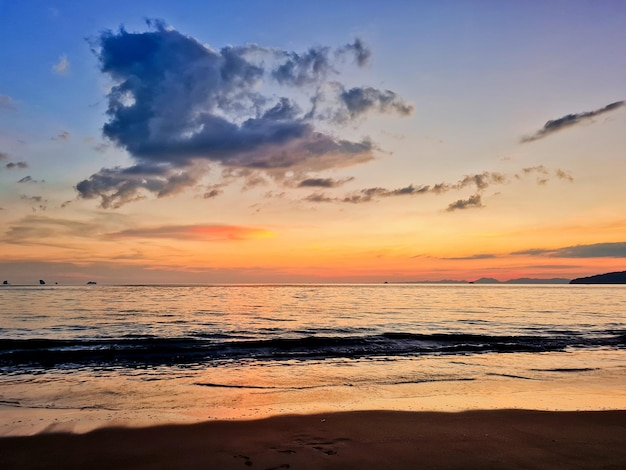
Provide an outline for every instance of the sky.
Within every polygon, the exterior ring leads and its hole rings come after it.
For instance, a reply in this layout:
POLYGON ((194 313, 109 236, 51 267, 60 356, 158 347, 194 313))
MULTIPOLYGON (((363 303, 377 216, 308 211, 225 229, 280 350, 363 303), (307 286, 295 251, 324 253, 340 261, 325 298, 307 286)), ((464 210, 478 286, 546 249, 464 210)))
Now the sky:
POLYGON ((381 282, 531 278, 571 278, 626 269, 626 60, 626 3, 620 0, 474 1, 199 1, 74 1, 0 0, 0 278, 13 284, 50 283, 212 283, 381 282))

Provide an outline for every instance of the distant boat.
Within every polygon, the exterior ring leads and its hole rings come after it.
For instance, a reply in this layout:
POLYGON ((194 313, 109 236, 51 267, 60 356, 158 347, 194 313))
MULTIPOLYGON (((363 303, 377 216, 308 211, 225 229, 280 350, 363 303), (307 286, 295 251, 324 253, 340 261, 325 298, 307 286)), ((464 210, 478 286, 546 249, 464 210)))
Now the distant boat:
POLYGON ((44 280, 39 280, 39 284, 41 285, 45 285, 46 284, 44 280))
POLYGON ((88 280, 87 285, 95 285, 98 283, 95 281, 89 281, 88 280))
POLYGON ((3 285, 7 285, 10 283, 6 280, 4 280, 3 283, 3 285))

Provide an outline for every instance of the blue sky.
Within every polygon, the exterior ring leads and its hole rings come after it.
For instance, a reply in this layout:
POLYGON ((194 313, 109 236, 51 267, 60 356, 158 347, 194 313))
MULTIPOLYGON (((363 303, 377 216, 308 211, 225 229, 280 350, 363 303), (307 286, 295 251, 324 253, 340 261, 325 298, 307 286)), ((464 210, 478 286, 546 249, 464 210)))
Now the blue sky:
POLYGON ((0 248, 7 256, 2 272, 27 282, 33 264, 67 282, 97 277, 111 281, 117 269, 133 279, 203 281, 314 280, 350 281, 407 280, 493 276, 571 277, 621 267, 626 257, 626 214, 622 206, 626 111, 626 64, 620 54, 626 44, 626 5, 621 1, 443 1, 439 2, 379 1, 290 2, 286 1, 179 2, 163 1, 56 2, 0 0, 0 64, 0 219, 4 228, 0 248), (105 30, 121 44, 144 33, 222 54, 229 47, 264 74, 245 88, 222 89, 212 106, 201 90, 211 88, 187 68, 163 48, 160 59, 177 78, 160 80, 119 68, 122 53, 105 48, 105 30), (188 126, 184 134, 141 141, 126 128, 104 134, 108 124, 131 125, 106 111, 114 103, 111 90, 124 79, 135 84, 124 106, 132 106, 140 89, 149 90, 158 107, 152 118, 133 124, 154 131, 166 120, 188 126), (193 132, 210 124, 188 121, 205 112, 231 128, 231 144, 249 136, 258 145, 221 157, 193 132), (307 86, 277 80, 276 69, 290 57, 304 60, 308 51, 323 52, 325 73, 306 76, 307 86), (293 119, 267 122, 268 111, 282 102, 293 119), (200 95, 187 94, 171 84, 186 75, 200 95), (588 255, 578 258, 560 258, 553 254, 576 245, 588 255), (121 197, 118 190, 145 167, 150 171, 121 197), (298 137, 278 145, 268 133, 299 132, 298 137), (349 46, 362 43, 369 56, 360 64, 349 46), (196 138, 192 153, 189 146, 165 145, 168 139, 196 138), (244 118, 254 118, 255 132, 245 134, 244 118), (305 155, 319 136, 315 158, 305 155), (253 97, 260 109, 241 109, 253 97), (103 69, 104 54, 111 54, 111 69, 103 69), (232 228, 228 244, 222 238, 224 226, 232 228), (311 115, 312 98, 323 104, 311 115), (180 252, 179 261, 162 253, 180 252))

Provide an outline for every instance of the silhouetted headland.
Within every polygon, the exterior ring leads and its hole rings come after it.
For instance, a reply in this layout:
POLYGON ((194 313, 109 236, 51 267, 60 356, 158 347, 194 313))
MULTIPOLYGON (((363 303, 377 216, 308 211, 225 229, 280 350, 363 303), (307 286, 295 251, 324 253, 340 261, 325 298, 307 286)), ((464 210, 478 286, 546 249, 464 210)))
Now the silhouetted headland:
POLYGON ((570 281, 570 284, 626 284, 626 271, 621 271, 595 275, 587 277, 577 278, 570 281))

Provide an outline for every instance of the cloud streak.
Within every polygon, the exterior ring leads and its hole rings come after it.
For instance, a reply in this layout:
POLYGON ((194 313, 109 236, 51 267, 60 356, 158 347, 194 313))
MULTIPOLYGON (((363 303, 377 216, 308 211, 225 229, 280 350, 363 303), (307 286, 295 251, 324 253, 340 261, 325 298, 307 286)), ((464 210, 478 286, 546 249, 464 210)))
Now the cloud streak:
MULTIPOLYGON (((358 190, 339 197, 332 197, 320 192, 313 193, 303 199, 307 202, 318 203, 347 203, 356 204, 372 202, 384 198, 409 196, 416 196, 430 194, 440 195, 448 192, 462 190, 468 188, 473 188, 475 193, 466 199, 458 199, 447 206, 446 211, 450 212, 459 210, 484 207, 482 200, 482 195, 490 186, 507 184, 513 178, 518 180, 533 174, 540 174, 536 182, 540 185, 546 184, 549 180, 550 171, 543 166, 525 168, 511 176, 498 172, 487 171, 470 175, 466 175, 455 183, 440 183, 429 185, 420 185, 410 184, 404 187, 391 189, 382 187, 374 187, 358 190)), ((570 174, 558 168, 554 173, 557 178, 571 182, 573 178, 570 174)), ((321 188, 330 188, 337 187, 329 182, 327 186, 323 184, 311 185, 321 188)), ((318 180, 322 182, 326 180, 318 180)), ((303 187, 307 185, 299 185, 303 187)))
POLYGON ((570 246, 552 249, 532 249, 513 252, 512 255, 519 255, 542 256, 556 258, 626 258, 626 242, 616 242, 612 243, 602 243, 570 246))
POLYGON ((540 130, 529 136, 524 137, 519 141, 522 143, 532 142, 548 136, 554 133, 573 126, 585 121, 590 120, 595 117, 622 107, 626 104, 626 101, 617 101, 597 110, 575 114, 569 114, 558 119, 548 121, 540 130))
POLYGON ((99 60, 101 69, 114 83, 108 96, 108 122, 102 127, 105 137, 128 152, 136 163, 129 168, 104 168, 76 185, 80 198, 99 199, 103 208, 115 208, 151 193, 159 198, 196 186, 212 165, 226 168, 256 170, 279 182, 286 170, 302 173, 346 167, 373 160, 377 147, 368 137, 354 142, 322 131, 320 124, 331 121, 330 117, 315 112, 321 88, 337 90, 330 103, 336 109, 331 115, 400 110, 407 115, 412 109, 393 92, 367 88, 371 103, 352 104, 341 98, 340 93, 345 87, 337 81, 339 63, 347 56, 352 56, 357 66, 364 66, 371 53, 361 40, 333 50, 327 47, 314 47, 303 53, 262 47, 257 45, 228 46, 216 51, 158 21, 148 21, 153 30, 142 33, 130 33, 123 29, 103 33, 93 41, 93 49, 99 60))
POLYGON ((179 225, 132 229, 125 230, 109 234, 107 238, 112 239, 135 238, 152 238, 181 240, 204 241, 239 241, 252 239, 267 238, 273 236, 273 232, 263 229, 243 226, 223 225, 216 224, 214 225, 179 225))

